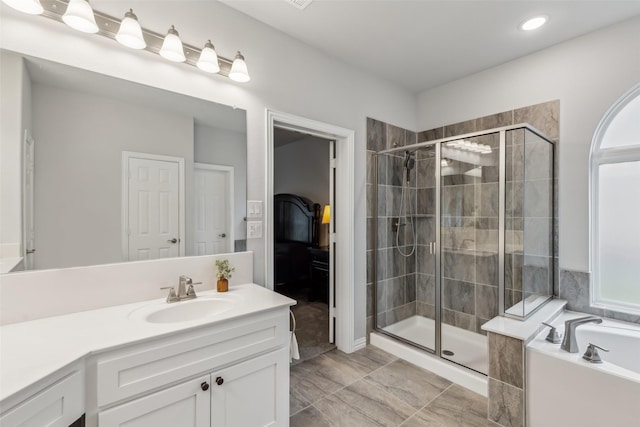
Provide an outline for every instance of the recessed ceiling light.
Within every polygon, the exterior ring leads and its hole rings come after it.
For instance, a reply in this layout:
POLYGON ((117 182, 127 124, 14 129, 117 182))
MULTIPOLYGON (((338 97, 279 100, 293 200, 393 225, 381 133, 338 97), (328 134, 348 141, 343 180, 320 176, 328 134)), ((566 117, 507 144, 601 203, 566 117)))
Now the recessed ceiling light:
POLYGON ((534 30, 542 26, 549 21, 549 17, 546 15, 540 15, 529 19, 523 22, 519 27, 521 30, 528 31, 534 30))

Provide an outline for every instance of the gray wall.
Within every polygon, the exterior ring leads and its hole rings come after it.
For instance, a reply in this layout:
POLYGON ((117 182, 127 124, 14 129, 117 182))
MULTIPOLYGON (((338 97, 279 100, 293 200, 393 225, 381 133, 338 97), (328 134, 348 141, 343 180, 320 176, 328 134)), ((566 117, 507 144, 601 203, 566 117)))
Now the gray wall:
MULTIPOLYGON (((323 206, 329 204, 330 192, 330 145, 328 141, 310 137, 281 146, 274 150, 274 194, 287 193, 303 196, 323 206)), ((320 225, 319 242, 320 246, 328 246, 328 225, 320 225)))
MULTIPOLYGON (((246 224, 244 219, 246 208, 247 182, 246 178, 247 174, 246 164, 247 154, 246 134, 213 127, 196 122, 194 133, 195 137, 194 154, 194 162, 228 166, 234 166, 234 217, 233 221, 234 233, 234 239, 239 240, 246 239, 246 224)), ((186 248, 188 253, 191 248, 186 248)))
MULTIPOLYGON (((122 261, 121 240, 121 161, 122 150, 180 157, 185 159, 187 219, 192 214, 189 210, 192 184, 193 152, 193 119, 100 97, 39 84, 33 87, 33 105, 34 135, 37 142, 35 186, 35 230, 37 254, 35 265, 36 269, 97 264, 122 261)), ((187 240, 190 229, 187 224, 187 240)))

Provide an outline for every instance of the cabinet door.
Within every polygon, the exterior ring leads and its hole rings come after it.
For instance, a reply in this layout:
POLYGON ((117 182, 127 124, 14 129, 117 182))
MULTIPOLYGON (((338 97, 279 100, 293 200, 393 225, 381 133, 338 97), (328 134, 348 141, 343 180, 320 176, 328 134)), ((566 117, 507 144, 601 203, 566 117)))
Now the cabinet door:
POLYGON ((288 348, 284 348, 212 373, 211 402, 211 427, 237 427, 288 426, 289 408, 289 369, 288 348))
POLYGON ((118 427, 122 426, 131 427, 208 427, 210 423, 210 393, 207 387, 202 387, 203 382, 209 385, 210 376, 208 375, 166 389, 101 412, 98 415, 100 427, 118 427))

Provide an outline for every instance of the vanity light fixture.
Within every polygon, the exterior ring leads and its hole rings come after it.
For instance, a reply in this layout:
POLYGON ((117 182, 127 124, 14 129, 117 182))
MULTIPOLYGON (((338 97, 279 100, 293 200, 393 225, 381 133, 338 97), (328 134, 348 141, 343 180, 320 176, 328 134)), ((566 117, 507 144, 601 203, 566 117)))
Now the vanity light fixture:
POLYGON ((65 13, 62 18, 65 23, 72 28, 85 33, 96 33, 100 30, 97 25, 92 7, 87 0, 70 0, 65 13))
POLYGON ((115 37, 118 42, 127 47, 135 49, 144 49, 147 45, 144 39, 143 33, 137 17, 131 8, 125 15, 120 24, 119 30, 115 37))
POLYGON ((541 27, 548 22, 550 16, 544 15, 540 15, 529 19, 520 24, 519 28, 524 31, 531 31, 541 27))
POLYGON ((11 7, 17 10, 28 14, 37 15, 41 14, 45 11, 43 7, 39 0, 2 0, 2 2, 11 7))
POLYGON ((177 31, 173 25, 172 25, 164 39, 163 45, 159 52, 160 55, 166 59, 175 62, 185 62, 186 59, 182 42, 177 31))
POLYGON ((228 77, 237 82, 249 82, 250 78, 244 58, 239 50, 234 60, 217 55, 211 41, 207 42, 203 49, 182 43, 173 25, 165 36, 156 32, 141 27, 136 16, 130 8, 122 20, 93 9, 87 0, 0 0, 5 4, 20 11, 31 14, 40 14, 44 17, 65 23, 76 30, 89 33, 97 33, 102 36, 113 39, 126 46, 136 49, 145 50, 162 56, 172 61, 185 63, 198 68, 209 73, 216 73, 222 76, 228 77))
POLYGON ((196 63, 197 67, 206 72, 211 73, 217 73, 220 71, 220 67, 218 63, 218 57, 214 47, 209 39, 205 44, 201 52, 198 62, 196 63))
POLYGON ((246 82, 250 81, 250 77, 248 71, 243 55, 238 51, 232 65, 231 70, 229 74, 229 78, 235 81, 240 82, 246 82))

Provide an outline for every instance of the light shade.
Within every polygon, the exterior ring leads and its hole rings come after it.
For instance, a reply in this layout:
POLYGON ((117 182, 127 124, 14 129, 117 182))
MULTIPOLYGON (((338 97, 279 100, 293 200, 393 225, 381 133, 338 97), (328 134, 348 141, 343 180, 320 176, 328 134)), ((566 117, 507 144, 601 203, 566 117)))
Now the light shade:
POLYGON ((324 224, 330 224, 331 219, 330 210, 330 205, 325 205, 324 208, 321 223, 324 224))
POLYGON ((39 0, 1 0, 6 4, 11 7, 19 11, 29 14, 35 15, 42 14, 44 10, 39 0))
POLYGON ((70 0, 66 11, 62 18, 67 25, 79 31, 87 33, 97 33, 99 30, 95 20, 94 12, 87 0, 70 0))
POLYGON ((242 54, 238 51, 234 60, 229 74, 229 78, 235 81, 240 82, 249 82, 250 78, 247 67, 242 54))
POLYGON ((519 27, 521 30, 528 31, 534 30, 544 25, 548 21, 549 17, 546 15, 541 15, 529 19, 523 22, 519 27))
POLYGON ((178 32, 176 31, 174 26, 171 26, 166 36, 165 36, 163 44, 159 54, 164 57, 164 58, 174 62, 183 62, 187 59, 184 54, 184 49, 178 32))
POLYGON ((201 54, 197 63, 197 67, 206 72, 211 73, 218 73, 220 70, 218 59, 215 49, 210 40, 208 40, 201 52, 201 54))
POLYGON ((142 29, 138 21, 137 17, 133 12, 131 8, 126 14, 120 25, 119 30, 115 38, 120 43, 125 46, 135 49, 143 49, 147 46, 143 36, 142 29))

